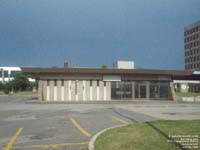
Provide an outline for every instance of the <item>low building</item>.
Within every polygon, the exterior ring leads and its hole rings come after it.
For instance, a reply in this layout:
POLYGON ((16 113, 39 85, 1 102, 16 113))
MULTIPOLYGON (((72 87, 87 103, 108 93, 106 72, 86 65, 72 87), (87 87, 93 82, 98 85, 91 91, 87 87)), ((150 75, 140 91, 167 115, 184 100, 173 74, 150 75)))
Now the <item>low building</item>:
POLYGON ((173 100, 173 95, 174 91, 173 80, 200 80, 200 75, 194 75, 192 71, 164 70, 136 69, 111 69, 89 68, 22 68, 22 71, 30 77, 38 79, 39 86, 38 91, 39 99, 43 101, 99 101, 122 100, 127 100, 142 99, 147 100, 151 99, 156 100, 156 99, 169 100, 169 99, 173 100))
MULTIPOLYGON (((20 73, 21 72, 21 68, 19 67, 0 67, 0 82, 7 82, 13 80, 16 73, 20 73)), ((36 80, 29 78, 29 81, 33 82, 36 80)))

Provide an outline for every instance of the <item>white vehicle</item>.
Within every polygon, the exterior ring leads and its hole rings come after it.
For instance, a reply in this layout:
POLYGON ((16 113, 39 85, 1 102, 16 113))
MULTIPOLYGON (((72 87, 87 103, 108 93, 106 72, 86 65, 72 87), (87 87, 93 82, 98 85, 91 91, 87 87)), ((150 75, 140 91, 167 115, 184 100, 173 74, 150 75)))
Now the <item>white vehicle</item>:
MULTIPOLYGON (((21 68, 19 67, 0 67, 0 82, 6 82, 10 81, 14 79, 15 74, 21 72, 21 68)), ((28 78, 30 82, 35 82, 35 79, 29 78, 28 78)))

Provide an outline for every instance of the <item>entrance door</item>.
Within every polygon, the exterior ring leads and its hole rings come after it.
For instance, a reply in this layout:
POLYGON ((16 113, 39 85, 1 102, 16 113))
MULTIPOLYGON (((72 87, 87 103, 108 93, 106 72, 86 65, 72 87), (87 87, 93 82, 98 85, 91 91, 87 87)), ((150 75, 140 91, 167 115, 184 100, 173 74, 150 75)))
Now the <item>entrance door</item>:
POLYGON ((135 98, 142 98, 140 99, 146 98, 146 82, 138 81, 140 82, 136 82, 135 87, 135 98))
POLYGON ((139 98, 146 98, 146 85, 139 85, 139 98))
POLYGON ((124 90, 122 97, 124 99, 132 99, 132 83, 130 82, 124 82, 123 85, 123 92, 124 90))

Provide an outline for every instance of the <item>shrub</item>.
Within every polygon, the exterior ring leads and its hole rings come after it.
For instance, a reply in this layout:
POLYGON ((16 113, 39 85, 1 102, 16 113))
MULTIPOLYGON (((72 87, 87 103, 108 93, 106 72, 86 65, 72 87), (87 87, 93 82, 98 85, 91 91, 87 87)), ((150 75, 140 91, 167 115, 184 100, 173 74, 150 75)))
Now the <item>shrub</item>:
POLYGON ((0 82, 0 91, 3 90, 3 84, 4 83, 0 82))
POLYGON ((6 82, 3 86, 3 90, 5 94, 9 94, 12 90, 12 81, 8 82, 6 82))
POLYGON ((0 90, 4 91, 5 94, 8 94, 12 91, 16 92, 20 91, 31 90, 35 87, 37 87, 37 82, 34 83, 33 81, 33 83, 29 82, 28 78, 22 73, 17 73, 14 78, 14 80, 7 82, 3 84, 4 83, 0 83, 0 90))

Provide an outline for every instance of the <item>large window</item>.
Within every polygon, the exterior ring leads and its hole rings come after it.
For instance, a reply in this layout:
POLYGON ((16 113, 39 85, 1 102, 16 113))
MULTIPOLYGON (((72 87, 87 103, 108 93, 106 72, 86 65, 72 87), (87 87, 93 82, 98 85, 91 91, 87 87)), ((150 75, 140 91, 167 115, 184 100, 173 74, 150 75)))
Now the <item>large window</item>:
POLYGON ((150 84, 150 98, 155 99, 169 98, 169 82, 167 81, 151 81, 150 84))
POLYGON ((132 83, 127 81, 125 82, 112 82, 111 85, 111 98, 113 99, 117 99, 115 100, 120 99, 132 99, 132 83))

